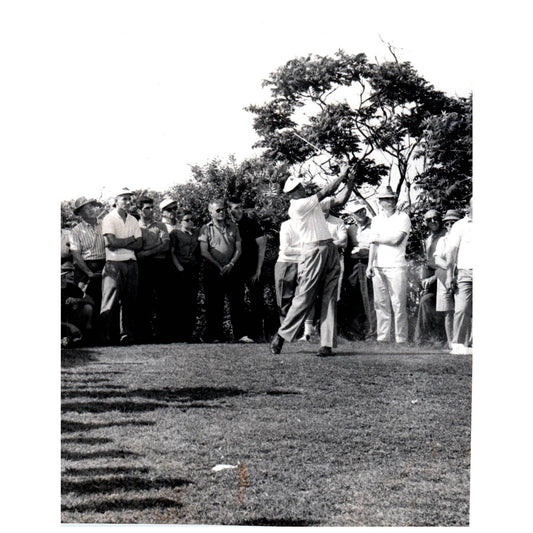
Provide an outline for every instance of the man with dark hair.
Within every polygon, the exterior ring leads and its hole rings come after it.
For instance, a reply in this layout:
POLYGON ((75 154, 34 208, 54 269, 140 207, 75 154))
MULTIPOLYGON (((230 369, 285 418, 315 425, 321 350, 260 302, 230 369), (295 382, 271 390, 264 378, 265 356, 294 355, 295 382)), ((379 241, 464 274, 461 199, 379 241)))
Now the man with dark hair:
POLYGON ((245 304, 245 289, 247 289, 250 304, 250 308, 245 315, 246 321, 242 328, 245 333, 238 341, 243 342, 264 341, 264 299, 263 282, 261 278, 261 273, 264 260, 266 245, 266 237, 259 223, 244 213, 241 199, 232 197, 227 200, 230 216, 232 220, 238 227, 241 238, 242 253, 235 265, 234 275, 241 280, 239 298, 241 298, 244 309, 245 304))
POLYGON ((277 332, 271 342, 271 353, 279 354, 285 341, 293 342, 320 294, 320 348, 317 355, 322 357, 333 355, 332 349, 336 340, 336 305, 337 287, 340 270, 339 255, 330 233, 323 211, 328 201, 330 207, 338 203, 331 197, 348 174, 349 168, 346 164, 342 166, 340 174, 315 194, 308 196, 301 177, 289 176, 282 191, 289 195, 291 201, 288 213, 291 220, 294 220, 295 229, 300 238, 302 252, 298 266, 298 283, 291 307, 277 332))
POLYGON ((153 212, 154 204, 153 199, 146 197, 141 197, 136 204, 140 214, 140 225, 142 236, 142 248, 136 253, 138 262, 139 274, 138 305, 138 325, 140 339, 145 342, 156 341, 168 342, 170 338, 170 320, 172 311, 169 290, 169 286, 171 274, 168 255, 170 239, 165 224, 155 220, 153 212))
POLYGON ((242 302, 240 298, 240 282, 234 271, 235 265, 241 254, 241 237, 237 226, 227 219, 225 203, 221 198, 209 201, 208 209, 212 220, 201 227, 199 238, 201 255, 204 259, 204 291, 206 302, 206 340, 212 342, 221 341, 223 336, 224 298, 228 296, 234 341, 240 339, 244 334, 242 330, 244 320, 243 315, 242 302))
POLYGON ((135 251, 142 248, 142 233, 137 220, 132 216, 128 214, 132 201, 132 192, 125 187, 115 195, 115 208, 102 219, 102 232, 106 245, 106 262, 102 274, 102 300, 100 313, 105 343, 113 342, 114 335, 113 326, 115 312, 120 309, 120 344, 130 344, 134 342, 135 319, 135 308, 137 297, 138 275, 138 269, 135 251))
POLYGON ((176 290, 180 300, 175 306, 175 321, 176 339, 181 342, 192 342, 196 323, 197 299, 199 275, 200 253, 198 237, 199 232, 195 225, 193 213, 189 210, 182 210, 178 229, 173 230, 170 234, 171 257, 174 268, 173 274, 176 279, 176 290))
MULTIPOLYGON (((102 233, 102 225, 98 218, 98 202, 94 199, 88 199, 81 197, 75 201, 73 212, 83 220, 70 231, 70 247, 75 268, 74 279, 76 284, 85 288, 84 294, 90 296, 93 302, 94 309, 100 310, 102 296, 102 273, 105 263, 105 242, 102 233)), ((93 313, 92 324, 93 333, 97 335, 99 312, 93 313)))

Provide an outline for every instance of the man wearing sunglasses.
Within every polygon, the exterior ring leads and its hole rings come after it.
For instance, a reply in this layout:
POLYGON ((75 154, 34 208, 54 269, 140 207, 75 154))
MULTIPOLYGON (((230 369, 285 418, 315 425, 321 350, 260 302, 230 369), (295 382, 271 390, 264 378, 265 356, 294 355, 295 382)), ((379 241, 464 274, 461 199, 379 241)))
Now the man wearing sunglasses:
POLYGON ((179 227, 170 233, 171 255, 177 287, 176 292, 178 300, 175 309, 175 319, 176 341, 181 342, 192 342, 194 330, 196 325, 198 283, 199 277, 200 251, 198 242, 199 232, 195 225, 193 213, 188 210, 182 210, 179 227))
POLYGON ((429 209, 424 216, 424 224, 429 230, 429 236, 424 240, 425 256, 426 263, 422 266, 421 277, 422 295, 420 300, 414 336, 414 342, 419 345, 430 340, 442 340, 444 330, 442 322, 442 316, 437 313, 436 304, 437 280, 437 265, 435 261, 435 253, 439 242, 444 236, 443 226, 440 214, 434 209, 429 209))
POLYGON ((176 229, 180 226, 177 223, 177 213, 178 209, 176 201, 170 198, 165 198, 160 202, 159 206, 160 208, 162 221, 165 225, 169 234, 175 229, 176 229))
POLYGON ((221 198, 209 201, 208 208, 211 220, 201 228, 199 238, 201 256, 204 258, 204 290, 206 305, 206 329, 205 340, 209 342, 216 342, 224 339, 223 322, 225 297, 228 297, 234 341, 242 338, 245 334, 242 329, 244 322, 242 302, 239 296, 241 283, 239 277, 234 271, 235 265, 241 254, 241 237, 237 226, 227 218, 225 203, 221 198))

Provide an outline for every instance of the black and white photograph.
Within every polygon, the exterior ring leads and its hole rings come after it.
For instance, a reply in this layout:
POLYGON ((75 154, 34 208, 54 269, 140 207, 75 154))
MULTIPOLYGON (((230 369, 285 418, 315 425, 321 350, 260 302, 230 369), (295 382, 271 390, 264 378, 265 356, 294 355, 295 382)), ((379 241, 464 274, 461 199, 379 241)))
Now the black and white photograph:
POLYGON ((525 273, 510 268, 525 246, 508 239, 532 224, 520 220, 518 202, 528 199, 527 180, 513 181, 515 159, 525 163, 526 148, 495 115, 509 115, 518 55, 504 68, 504 54, 491 39, 510 20, 517 24, 516 51, 526 47, 519 12, 487 6, 486 31, 480 31, 481 8, 455 0, 437 5, 417 1, 368 3, 351 1, 193 2, 54 2, 2 7, 8 84, 4 147, 9 155, 7 202, 12 203, 14 227, 8 232, 20 248, 9 279, 24 281, 9 288, 12 345, 19 367, 9 371, 6 405, 21 402, 20 411, 9 413, 16 482, 7 487, 20 501, 14 529, 30 519, 51 528, 99 526, 421 528, 523 529, 527 489, 514 476, 527 478, 528 425, 527 371, 512 365, 528 351, 518 338, 499 338, 510 330, 527 331, 530 312, 498 300, 501 292, 527 305, 530 286, 516 290, 525 273))

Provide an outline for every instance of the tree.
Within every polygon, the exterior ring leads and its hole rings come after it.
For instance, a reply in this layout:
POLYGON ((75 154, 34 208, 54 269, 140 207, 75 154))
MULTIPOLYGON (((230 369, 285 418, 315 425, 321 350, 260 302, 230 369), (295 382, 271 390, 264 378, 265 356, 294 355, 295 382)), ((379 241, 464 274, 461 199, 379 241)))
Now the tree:
POLYGON ((424 170, 416 178, 416 185, 420 192, 420 204, 422 208, 431 206, 443 211, 449 209, 460 209, 466 207, 472 194, 472 95, 466 98, 458 98, 455 102, 455 106, 448 111, 428 118, 423 123, 423 139, 416 157, 424 159, 424 170))
POLYGON ((370 63, 364 54, 350 55, 340 50, 333 57, 312 55, 291 60, 270 75, 262 84, 271 89, 271 100, 261 106, 250 105, 247 109, 255 115, 254 127, 261 138, 256 147, 264 148, 264 157, 270 160, 284 162, 290 165, 298 164, 321 169, 325 174, 337 174, 336 163, 340 159, 350 160, 357 171, 355 196, 365 198, 360 189, 365 185, 376 186, 387 175, 390 184, 393 173, 397 174, 396 187, 397 194, 406 185, 408 202, 411 202, 410 187, 417 169, 413 169, 415 154, 423 136, 425 120, 454 106, 453 101, 435 88, 416 72, 409 62, 400 62, 389 45, 394 60, 381 63, 370 63))

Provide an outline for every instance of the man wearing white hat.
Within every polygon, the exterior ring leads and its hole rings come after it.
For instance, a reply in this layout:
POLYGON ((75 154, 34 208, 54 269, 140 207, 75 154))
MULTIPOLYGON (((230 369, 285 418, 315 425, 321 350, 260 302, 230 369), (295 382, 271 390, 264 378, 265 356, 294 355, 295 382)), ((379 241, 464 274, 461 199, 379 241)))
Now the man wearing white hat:
MULTIPOLYGON (((333 195, 348 173, 349 167, 344 164, 339 175, 315 194, 307 196, 302 177, 289 176, 282 190, 290 197, 289 218, 294 221, 295 230, 300 237, 302 251, 298 268, 298 285, 290 308, 278 331, 274 336, 271 343, 271 353, 279 354, 285 341, 291 342, 295 339, 309 312, 315 303, 318 295, 321 294, 320 313, 320 336, 321 346, 317 356, 332 356, 332 348, 335 344, 336 336, 336 303, 337 287, 340 269, 338 252, 329 231, 323 211, 324 205, 320 202, 333 195)), ((329 198, 330 207, 337 204, 334 198, 329 198)))
POLYGON ((407 265, 405 257, 406 246, 411 227, 411 222, 407 214, 396 209, 396 196, 389 185, 378 189, 378 199, 381 212, 373 218, 371 226, 371 242, 367 275, 373 279, 374 300, 377 322, 377 342, 387 342, 391 340, 392 316, 394 313, 394 321, 395 339, 397 343, 406 343, 408 339, 407 300, 407 265))
POLYGON ((168 235, 174 230, 180 229, 177 220, 177 211, 178 209, 176 200, 170 198, 166 198, 161 201, 159 205, 161 213, 162 221, 165 225, 167 229, 168 235))
POLYGON ((135 307, 137 295, 138 275, 138 270, 135 251, 142 249, 142 234, 138 221, 128 213, 131 206, 132 194, 129 189, 123 188, 115 196, 116 208, 103 218, 102 225, 102 232, 104 236, 106 247, 106 262, 102 275, 102 301, 100 313, 104 334, 104 341, 108 343, 113 342, 113 319, 116 309, 120 306, 120 344, 130 344, 134 341, 135 318, 135 307))

